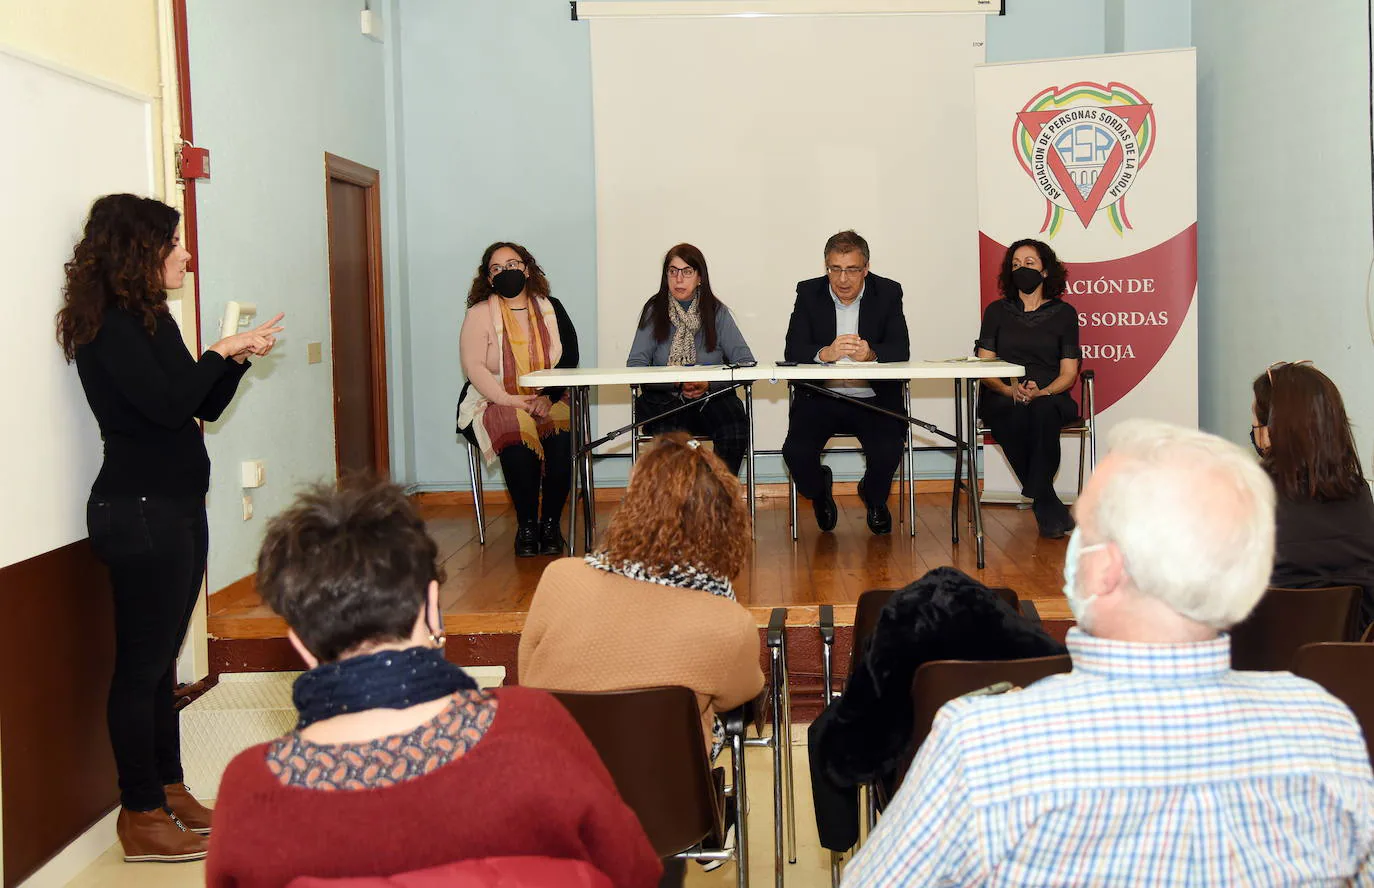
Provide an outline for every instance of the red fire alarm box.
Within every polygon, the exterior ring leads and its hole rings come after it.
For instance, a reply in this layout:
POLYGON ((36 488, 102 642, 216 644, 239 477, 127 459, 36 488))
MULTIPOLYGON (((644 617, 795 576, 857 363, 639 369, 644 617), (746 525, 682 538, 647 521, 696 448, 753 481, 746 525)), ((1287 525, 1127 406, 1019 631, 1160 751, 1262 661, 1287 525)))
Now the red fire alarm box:
POLYGON ((179 152, 179 177, 183 179, 208 179, 210 175, 210 157, 208 149, 194 146, 189 144, 183 144, 179 152))

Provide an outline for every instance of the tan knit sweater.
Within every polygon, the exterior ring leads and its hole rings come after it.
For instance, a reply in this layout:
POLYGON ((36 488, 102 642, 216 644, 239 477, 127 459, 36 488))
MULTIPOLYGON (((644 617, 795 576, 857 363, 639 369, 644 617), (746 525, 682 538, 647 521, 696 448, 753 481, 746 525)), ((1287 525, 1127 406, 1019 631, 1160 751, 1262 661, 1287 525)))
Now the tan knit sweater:
POLYGON ((696 692, 709 747, 713 714, 731 709, 755 697, 763 687, 758 629, 749 611, 735 601, 698 590, 682 589, 636 580, 593 568, 577 557, 555 560, 544 572, 535 593, 519 644, 518 675, 520 684, 550 690, 596 691, 681 685, 696 692))

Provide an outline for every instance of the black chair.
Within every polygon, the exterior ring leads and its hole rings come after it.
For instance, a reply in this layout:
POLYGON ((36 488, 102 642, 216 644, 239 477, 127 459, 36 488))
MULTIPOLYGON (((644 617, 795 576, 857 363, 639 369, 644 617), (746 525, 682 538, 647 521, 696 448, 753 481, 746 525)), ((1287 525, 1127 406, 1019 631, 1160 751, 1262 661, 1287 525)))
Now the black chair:
MULTIPOLYGON (((1095 401, 1095 371, 1083 368, 1079 375, 1079 417, 1061 429, 1061 436, 1077 437, 1080 441, 1077 490, 1081 495, 1090 469, 1095 469, 1097 458, 1096 412, 1095 401)), ((955 462, 956 491, 962 487, 966 491, 968 486, 963 483, 964 453, 956 447, 955 462)), ((990 433, 980 420, 976 432, 980 448, 989 439, 990 433)), ((1030 508, 1030 502, 1019 496, 1014 501, 1018 508, 1030 508)), ((985 492, 980 495, 980 503, 1000 503, 1002 500, 991 500, 985 492)), ((957 520, 957 495, 953 508, 957 520)), ((976 381, 970 381, 970 385, 980 384, 976 381)))
POLYGON ((634 811, 657 854, 664 858, 736 860, 741 888, 748 885, 748 833, 743 801, 748 795, 743 742, 745 729, 744 712, 739 709, 721 715, 732 754, 732 788, 727 789, 711 765, 694 692, 684 687, 662 687, 645 689, 602 692, 552 692, 578 723, 607 767, 623 800, 634 811), (725 849, 725 838, 730 827, 735 828, 735 849, 725 849), (726 798, 733 793, 736 803, 727 807, 726 798))
MULTIPOLYGON (((630 456, 632 469, 637 462, 638 452, 641 444, 651 441, 655 436, 644 431, 640 424, 638 404, 642 391, 642 385, 635 384, 630 387, 630 403, 632 428, 630 442, 630 456)), ((751 533, 755 533, 756 505, 754 492, 756 483, 755 464, 756 452, 752 444, 746 451, 743 469, 745 473, 745 482, 748 493, 751 524, 751 533)), ((742 385, 745 395, 746 411, 752 415, 752 383, 742 385)), ((697 441, 712 442, 710 436, 696 435, 692 437, 697 441)), ((752 423, 748 434, 753 435, 752 423)))
POLYGON ((1293 674, 1315 681, 1347 705, 1360 723, 1372 764, 1374 761, 1374 644, 1366 642, 1342 643, 1325 642, 1305 645, 1296 652, 1291 667, 1293 674))
POLYGON ((773 608, 765 637, 770 661, 769 681, 758 698, 719 716, 724 725, 732 762, 732 785, 727 789, 713 776, 694 692, 680 687, 604 692, 550 691, 567 708, 602 757, 626 803, 635 811, 660 857, 736 860, 739 886, 748 885, 745 747, 766 747, 773 753, 775 883, 782 886, 784 849, 792 863, 796 862, 795 809, 790 732, 790 700, 785 629, 787 608, 773 608), (733 824, 737 841, 734 850, 721 850, 725 834, 733 824), (728 812, 723 800, 733 794, 735 803, 728 812), (765 715, 771 723, 770 734, 764 735, 765 715), (752 725, 756 737, 747 736, 752 725))
MULTIPOLYGON (((883 609, 897 590, 869 590, 862 594, 856 604, 848 672, 852 676, 862 664, 883 609)), ((822 645, 823 708, 842 695, 834 689, 833 652, 835 633, 833 605, 822 605, 819 610, 819 629, 822 645)), ((862 812, 863 836, 869 835, 875 826, 879 814, 889 800, 885 789, 879 781, 860 785, 860 808, 862 812)), ((1009 588, 997 587, 988 589, 1028 620, 1036 624, 1041 622, 1038 611, 1032 602, 1019 600, 1017 593, 1009 588)), ((839 886, 841 854, 831 851, 831 886, 839 886)), ((929 723, 919 737, 923 739, 929 728, 929 723)))
MULTIPOLYGON (((911 536, 915 535, 914 481, 908 474, 914 471, 911 428, 908 423, 905 434, 903 454, 899 467, 899 494, 897 514, 898 523, 906 522, 911 536)), ((797 490, 789 472, 788 482, 790 526, 793 540, 797 541, 799 533, 797 490)), ((824 452, 862 454, 862 448, 858 446, 825 448, 824 452)), ((911 411, 909 382, 902 381, 904 408, 909 415, 911 411)), ((790 417, 793 397, 793 387, 788 383, 788 412, 790 417)), ((855 437, 842 431, 831 437, 855 437)))
POLYGON ((1322 642, 1353 641, 1358 635, 1357 623, 1361 589, 1354 585, 1310 589, 1268 588, 1247 619, 1231 628, 1232 667, 1237 670, 1256 671, 1284 671, 1290 669, 1296 652, 1304 645, 1322 642))

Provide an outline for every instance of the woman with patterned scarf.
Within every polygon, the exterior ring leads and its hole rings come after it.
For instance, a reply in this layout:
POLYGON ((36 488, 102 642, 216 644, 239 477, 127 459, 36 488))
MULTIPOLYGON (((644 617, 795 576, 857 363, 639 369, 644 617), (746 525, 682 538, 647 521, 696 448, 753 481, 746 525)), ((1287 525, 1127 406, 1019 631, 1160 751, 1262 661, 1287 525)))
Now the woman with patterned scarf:
POLYGON ((561 515, 571 484, 569 409, 563 388, 532 389, 517 385, 520 376, 531 371, 578 366, 577 334, 562 304, 551 296, 547 279, 528 249, 515 243, 497 242, 486 249, 471 285, 460 337, 460 359, 467 381, 458 400, 457 430, 479 449, 488 465, 499 459, 517 517, 516 556, 560 555, 565 545, 560 529, 561 515))
MULTIPOLYGON (((644 305, 626 366, 705 366, 747 363, 755 360, 729 309, 713 294, 705 258, 697 247, 684 243, 671 248, 664 257, 659 291, 644 305)), ((739 474, 750 431, 743 406, 736 396, 721 396, 645 426, 651 435, 678 429, 711 438, 716 452, 733 474, 739 474)), ((651 417, 696 400, 724 383, 646 384, 635 407, 641 416, 651 417)))
POLYGON ((633 470, 624 500, 612 519, 601 547, 584 558, 563 558, 546 567, 534 595, 520 640, 518 659, 519 681, 522 685, 555 690, 602 691, 677 685, 695 691, 709 748, 720 749, 714 716, 754 698, 763 687, 758 630, 752 614, 736 601, 731 581, 743 570, 751 541, 748 511, 739 482, 718 457, 683 432, 656 437, 633 470))

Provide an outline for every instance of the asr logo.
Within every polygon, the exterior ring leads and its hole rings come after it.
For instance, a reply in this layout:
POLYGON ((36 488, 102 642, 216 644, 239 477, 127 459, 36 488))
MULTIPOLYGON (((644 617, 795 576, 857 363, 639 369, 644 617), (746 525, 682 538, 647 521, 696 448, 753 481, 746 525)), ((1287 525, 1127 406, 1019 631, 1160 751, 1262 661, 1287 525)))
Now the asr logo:
POLYGON ((1034 95, 1017 115, 1012 134, 1016 157, 1047 201, 1046 216, 1040 232, 1056 236, 1067 212, 1077 217, 1085 229, 1102 210, 1118 234, 1131 227, 1124 199, 1153 151, 1156 128, 1153 106, 1133 88, 1121 83, 1078 82, 1062 88, 1051 86, 1034 95))

